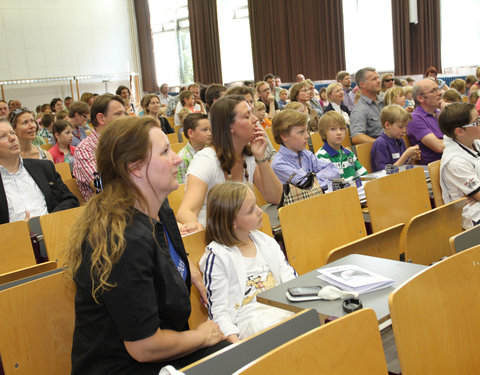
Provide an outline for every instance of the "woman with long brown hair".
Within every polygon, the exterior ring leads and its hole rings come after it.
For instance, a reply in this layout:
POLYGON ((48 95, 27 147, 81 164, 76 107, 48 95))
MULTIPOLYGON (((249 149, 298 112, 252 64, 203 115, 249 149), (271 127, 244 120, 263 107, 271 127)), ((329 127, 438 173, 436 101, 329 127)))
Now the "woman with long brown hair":
POLYGON ((173 212, 165 200, 168 194, 178 187, 176 176, 180 159, 170 148, 168 141, 157 120, 147 116, 142 118, 130 117, 114 121, 102 132, 96 153, 97 167, 103 181, 103 191, 90 199, 74 229, 67 265, 76 285, 75 311, 76 317, 72 353, 72 374, 95 374, 118 373, 157 374, 166 363, 180 368, 226 345, 223 334, 214 322, 208 321, 189 331, 188 322, 190 307, 189 292, 191 277, 188 261, 173 212))

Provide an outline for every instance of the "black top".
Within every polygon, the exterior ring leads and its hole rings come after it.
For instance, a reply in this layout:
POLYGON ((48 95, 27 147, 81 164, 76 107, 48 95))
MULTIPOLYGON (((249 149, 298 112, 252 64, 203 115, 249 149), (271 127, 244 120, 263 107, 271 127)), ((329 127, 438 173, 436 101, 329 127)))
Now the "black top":
MULTIPOLYGON (((269 107, 269 103, 266 103, 264 102, 260 99, 258 99, 258 101, 264 103, 266 107, 266 113, 268 114, 270 109, 269 107)), ((275 110, 278 110, 279 108, 279 107, 278 103, 276 99, 274 99, 274 102, 275 110)))
MULTIPOLYGON (((96 304, 91 295, 90 260, 92 250, 86 242, 83 246, 83 262, 74 278, 76 285, 75 309, 76 315, 72 354, 72 374, 95 374, 126 373, 135 370, 139 364, 126 351, 123 341, 136 341, 152 336, 158 328, 179 331, 187 330, 190 311, 190 271, 187 266, 188 273, 186 282, 181 276, 170 256, 167 243, 163 231, 165 227, 176 250, 183 261, 188 265, 188 261, 173 212, 165 201, 159 213, 160 222, 152 222, 149 217, 136 210, 124 233, 126 247, 120 260, 114 264, 108 281, 117 285, 98 297, 99 304, 96 304)), ((142 364, 143 373, 158 374, 159 369, 165 364, 142 364)))
POLYGON ((165 134, 169 134, 174 133, 174 129, 172 129, 172 128, 167 118, 166 118, 162 116, 158 116, 158 118, 160 122, 162 130, 165 134))
MULTIPOLYGON (((351 112, 347 106, 343 104, 343 101, 340 105, 341 110, 345 112, 350 116, 351 112)), ((324 113, 328 112, 329 111, 334 111, 334 109, 331 103, 329 103, 324 109, 324 113)))
MULTIPOLYGON (((27 159, 23 159, 23 164, 28 173, 29 173, 45 197, 48 213, 74 208, 79 206, 78 200, 69 190, 62 180, 60 176, 56 171, 53 163, 49 160, 27 159)), ((2 178, 0 177, 0 224, 9 223, 8 206, 2 178)), ((18 193, 23 194, 20 190, 18 193)))

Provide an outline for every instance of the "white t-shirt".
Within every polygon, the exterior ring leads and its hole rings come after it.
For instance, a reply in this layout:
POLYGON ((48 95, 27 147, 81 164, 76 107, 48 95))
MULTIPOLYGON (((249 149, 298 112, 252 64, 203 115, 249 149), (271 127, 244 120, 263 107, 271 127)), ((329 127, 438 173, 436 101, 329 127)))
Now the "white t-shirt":
MULTIPOLYGON (((213 148, 208 147, 196 153, 188 168, 187 176, 191 174, 203 181, 208 185, 207 193, 214 186, 219 183, 225 182, 225 176, 224 172, 221 168, 220 163, 213 148)), ((245 161, 247 166, 248 180, 243 182, 253 183, 253 178, 256 167, 255 157, 251 156, 245 156, 245 161)), ((198 222, 205 226, 206 224, 206 195, 204 201, 204 202, 198 216, 198 222)), ((186 182, 188 185, 188 177, 186 182)))

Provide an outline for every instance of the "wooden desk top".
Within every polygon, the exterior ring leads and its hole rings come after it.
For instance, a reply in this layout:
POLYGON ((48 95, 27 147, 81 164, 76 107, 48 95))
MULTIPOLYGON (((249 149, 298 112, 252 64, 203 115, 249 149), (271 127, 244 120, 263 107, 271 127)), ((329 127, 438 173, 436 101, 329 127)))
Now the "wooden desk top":
MULTIPOLYGON (((393 290, 418 273, 428 267, 427 266, 367 256, 363 255, 353 254, 328 264, 320 268, 327 268, 335 266, 353 264, 394 280, 393 286, 372 292, 360 295, 363 306, 372 308, 375 312, 380 323, 389 319, 388 296, 393 290)), ((287 299, 286 294, 287 289, 292 287, 318 285, 325 286, 329 284, 318 278, 319 272, 315 270, 295 279, 268 290, 258 295, 256 300, 263 303, 295 312, 310 308, 317 310, 322 320, 330 316, 339 317, 346 315, 342 308, 342 300, 338 299, 333 301, 320 300, 316 301, 296 302, 291 302, 287 299)))

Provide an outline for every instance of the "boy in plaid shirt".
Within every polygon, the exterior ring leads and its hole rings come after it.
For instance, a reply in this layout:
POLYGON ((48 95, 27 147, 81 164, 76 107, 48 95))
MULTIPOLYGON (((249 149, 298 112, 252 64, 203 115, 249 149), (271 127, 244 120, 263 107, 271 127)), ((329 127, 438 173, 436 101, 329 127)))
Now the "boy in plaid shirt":
POLYGON ((183 125, 183 132, 185 137, 190 141, 179 151, 178 155, 182 158, 182 163, 179 165, 178 170, 177 179, 179 184, 185 183, 188 167, 195 154, 206 146, 210 145, 212 136, 211 129, 211 125, 207 115, 200 113, 193 113, 186 116, 183 125))

